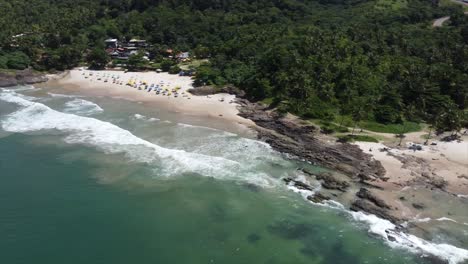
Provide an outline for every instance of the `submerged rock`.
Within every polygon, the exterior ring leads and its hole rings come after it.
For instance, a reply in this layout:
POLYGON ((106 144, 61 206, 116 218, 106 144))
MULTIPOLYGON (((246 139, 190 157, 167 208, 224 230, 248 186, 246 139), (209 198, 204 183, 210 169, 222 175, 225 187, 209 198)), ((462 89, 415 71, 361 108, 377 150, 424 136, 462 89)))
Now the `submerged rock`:
POLYGON ((247 237, 247 241, 250 243, 254 243, 258 242, 261 238, 258 234, 254 233, 250 234, 247 237))

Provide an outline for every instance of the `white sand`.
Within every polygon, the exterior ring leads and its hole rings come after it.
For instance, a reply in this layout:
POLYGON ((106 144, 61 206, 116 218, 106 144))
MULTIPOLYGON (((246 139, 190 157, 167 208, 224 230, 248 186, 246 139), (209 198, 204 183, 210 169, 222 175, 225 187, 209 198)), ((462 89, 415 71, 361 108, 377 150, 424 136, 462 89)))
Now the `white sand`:
MULTIPOLYGON (((380 148, 388 147, 381 143, 357 142, 356 144, 366 153, 373 155, 374 159, 380 161, 386 170, 386 175, 389 179, 388 184, 400 187, 406 186, 407 182, 413 180, 424 172, 432 176, 436 175, 441 177, 448 182, 447 190, 456 194, 460 194, 464 195, 468 194, 468 179, 463 177, 468 175, 468 138, 465 137, 463 141, 459 142, 448 142, 432 141, 438 144, 434 146, 423 146, 423 151, 414 151, 407 148, 392 148, 388 151, 394 155, 410 159, 415 158, 423 159, 429 166, 421 166, 418 161, 411 162, 406 166, 399 160, 386 152, 379 151, 380 148)), ((412 143, 407 143, 408 147, 412 143)))
POLYGON ((188 115, 205 116, 216 118, 220 118, 249 126, 255 125, 252 121, 238 116, 238 105, 234 103, 235 96, 227 94, 219 94, 208 96, 194 96, 187 92, 193 87, 193 80, 189 77, 184 77, 167 73, 145 72, 101 71, 92 71, 84 69, 76 69, 71 71, 62 78, 52 79, 47 85, 52 85, 60 87, 70 93, 119 98, 146 103, 153 103, 170 111, 183 113, 188 115), (149 85, 159 85, 170 91, 179 86, 178 97, 175 97, 175 93, 171 92, 170 96, 159 94, 158 96, 154 90, 150 92, 125 85, 132 79, 137 84, 141 82, 145 82, 149 85))

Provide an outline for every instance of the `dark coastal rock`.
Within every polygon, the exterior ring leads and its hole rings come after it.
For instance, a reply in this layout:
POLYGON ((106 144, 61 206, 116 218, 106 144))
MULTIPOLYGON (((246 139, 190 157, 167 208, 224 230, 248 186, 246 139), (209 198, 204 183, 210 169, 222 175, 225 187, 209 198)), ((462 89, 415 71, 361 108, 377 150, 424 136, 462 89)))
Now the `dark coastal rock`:
POLYGON ((376 206, 375 204, 363 199, 358 199, 351 204, 350 210, 358 212, 359 211, 363 211, 370 214, 373 214, 379 217, 390 221, 393 223, 399 223, 403 220, 394 216, 387 210, 381 207, 376 206))
POLYGON ((441 259, 440 257, 429 254, 427 255, 422 255, 421 258, 425 260, 427 262, 431 264, 449 264, 450 262, 446 260, 441 259))
POLYGON ((347 191, 346 190, 350 185, 347 181, 343 181, 335 178, 331 173, 321 173, 316 176, 317 180, 321 180, 322 182, 322 186, 327 189, 334 190, 338 190, 343 192, 347 191))
POLYGON ((42 82, 46 82, 48 79, 44 75, 37 73, 36 73, 29 69, 25 69, 27 70, 18 71, 14 71, 6 73, 4 72, 0 72, 0 87, 9 87, 18 85, 33 84, 42 82))
POLYGON ((443 178, 439 176, 435 176, 430 179, 431 186, 432 185, 437 188, 442 189, 443 189, 447 186, 448 182, 443 178))
POLYGON ((422 203, 412 203, 412 206, 416 209, 421 210, 425 208, 425 205, 422 203))
POLYGON ((245 100, 239 100, 241 107, 239 115, 246 118, 250 119, 256 123, 259 138, 265 141, 278 151, 283 153, 287 153, 314 164, 340 171, 352 178, 357 178, 360 174, 365 175, 369 180, 383 177, 386 172, 380 162, 376 161, 369 155, 364 153, 358 146, 346 143, 340 143, 328 142, 319 139, 313 134, 318 130, 313 126, 289 119, 273 111, 269 111, 260 105, 250 103, 245 100))
POLYGON ((17 85, 18 83, 14 75, 12 75, 4 73, 0 73, 0 87, 8 87, 17 85))
POLYGON ((313 202, 316 203, 322 203, 324 201, 332 199, 330 197, 323 194, 319 192, 318 192, 313 195, 307 197, 308 200, 313 202))
POLYGON ((358 197, 369 201, 373 203, 380 208, 391 209, 391 208, 385 201, 378 197, 366 188, 361 188, 356 195, 358 197))
POLYGON ((290 178, 284 178, 283 181, 287 184, 293 183, 293 185, 299 189, 306 190, 310 190, 314 189, 310 186, 300 181, 295 180, 290 178))
POLYGON ((242 90, 234 86, 230 85, 228 85, 221 87, 222 88, 211 86, 202 86, 190 89, 189 90, 190 93, 194 95, 200 96, 213 95, 211 94, 224 93, 231 94, 241 98, 245 96, 245 92, 242 90))

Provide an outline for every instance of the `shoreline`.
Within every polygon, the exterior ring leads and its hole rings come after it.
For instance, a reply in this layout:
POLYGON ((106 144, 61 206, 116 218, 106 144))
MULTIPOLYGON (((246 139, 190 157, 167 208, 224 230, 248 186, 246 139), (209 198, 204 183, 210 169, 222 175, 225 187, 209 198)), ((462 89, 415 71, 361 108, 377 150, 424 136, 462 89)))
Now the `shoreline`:
MULTIPOLYGON (((421 208, 417 209, 411 206, 404 206, 397 193, 407 187, 437 189, 462 198, 468 195, 468 164, 463 164, 465 154, 468 161, 468 144, 464 143, 466 147, 466 153, 451 155, 455 143, 446 143, 452 146, 442 154, 435 148, 446 145, 442 143, 431 150, 414 152, 408 149, 393 149, 384 152, 378 150, 390 147, 381 143, 357 142, 353 144, 335 142, 335 138, 321 135, 318 128, 304 123, 297 117, 290 115, 283 117, 259 105, 228 94, 219 94, 203 96, 192 95, 188 90, 193 89, 191 78, 163 73, 146 72, 94 71, 76 69, 56 75, 48 76, 49 81, 38 86, 57 88, 60 92, 73 93, 90 96, 101 96, 117 98, 146 104, 150 107, 156 105, 170 111, 186 115, 201 116, 231 122, 257 132, 257 138, 268 143, 279 152, 291 156, 287 158, 303 160, 336 171, 336 175, 307 175, 320 181, 325 188, 332 191, 340 190, 341 193, 332 193, 334 197, 347 196, 345 203, 352 209, 378 215, 396 224, 421 215, 421 208), (179 86, 187 96, 178 98, 158 95, 124 85, 128 80, 144 80, 150 83, 156 83, 162 80, 172 86, 179 86), (123 85, 104 81, 118 75, 123 85), (459 158, 455 163, 447 159, 447 154, 453 159, 459 158), (375 199, 385 201, 380 203, 375 203, 375 199), (90 72, 94 76, 85 78, 90 72), (467 175, 462 174, 466 169, 467 175), (359 195, 361 189, 365 190, 359 195), (219 101, 223 98, 224 102, 219 101)), ((410 140, 416 140, 413 135, 410 140)))
POLYGON ((187 91, 193 88, 191 77, 182 77, 165 73, 143 72, 105 71, 99 71, 79 70, 75 69, 56 75, 49 76, 49 81, 36 85, 38 87, 43 87, 52 88, 53 91, 90 96, 100 96, 109 97, 143 103, 149 106, 158 106, 163 108, 168 111, 194 116, 207 117, 234 123, 247 129, 255 125, 252 121, 239 116, 238 104, 234 95, 226 94, 219 94, 208 96, 193 96, 187 91), (149 92, 125 85, 131 80, 145 81, 149 84, 158 84, 163 81, 165 89, 172 89, 180 86, 179 97, 170 96, 156 95, 154 91, 149 92), (104 75, 109 76, 119 76, 118 82, 122 82, 123 84, 113 82, 111 77, 103 77, 104 75), (84 78, 84 74, 88 74, 92 73, 93 77, 84 78), (96 79, 101 77, 101 81, 96 79), (107 79, 108 82, 103 82, 107 79), (183 98, 181 93, 184 93, 183 98))
MULTIPOLYGON (((336 171, 336 173, 313 174, 302 168, 303 178, 297 179, 284 178, 286 185, 302 191, 312 191, 314 182, 318 182, 322 187, 320 191, 312 192, 304 198, 316 204, 324 204, 334 200, 342 204, 346 209, 357 212, 363 212, 390 221, 397 229, 409 234, 423 234, 433 226, 428 227, 426 219, 430 219, 440 223, 439 219, 448 219, 461 223, 466 223, 458 219, 468 219, 468 212, 464 216, 463 208, 468 192, 468 179, 459 173, 468 167, 459 152, 455 155, 450 155, 456 145, 452 144, 448 148, 444 143, 422 152, 414 152, 408 149, 393 149, 389 151, 378 151, 387 146, 381 143, 372 143, 360 142, 353 144, 337 143, 333 137, 321 135, 317 127, 305 123, 293 115, 281 116, 257 104, 251 103, 243 99, 236 99, 234 95, 222 94, 207 96, 194 96, 178 98, 159 96, 124 85, 118 85, 108 82, 80 78, 82 71, 72 70, 48 81, 40 86, 52 88, 62 92, 92 96, 101 96, 117 98, 143 103, 149 106, 157 105, 171 111, 188 115, 203 116, 231 122, 257 132, 258 139, 266 142, 279 152, 288 155, 286 158, 302 160, 336 171), (446 201, 461 203, 450 213, 444 206, 446 201), (442 193, 435 198, 430 195, 434 192, 442 193), (455 173, 453 163, 458 167, 455 173), (443 184, 448 176, 447 185, 443 184), (224 103, 219 100, 225 98, 224 103)), ((126 81, 133 77, 156 82, 160 79, 171 80, 171 85, 181 85, 184 92, 192 88, 190 78, 158 73, 126 73, 114 71, 99 71, 100 74, 128 74, 126 81)), ((393 236, 386 234, 384 238, 390 242, 393 236)))

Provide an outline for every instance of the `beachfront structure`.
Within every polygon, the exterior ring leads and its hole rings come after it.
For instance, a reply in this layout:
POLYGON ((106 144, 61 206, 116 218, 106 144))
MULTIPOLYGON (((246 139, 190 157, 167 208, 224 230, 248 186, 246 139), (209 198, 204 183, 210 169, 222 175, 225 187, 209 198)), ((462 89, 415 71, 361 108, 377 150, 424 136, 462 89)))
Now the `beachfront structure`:
POLYGON ((114 49, 118 48, 118 40, 116 39, 108 39, 106 40, 105 41, 106 49, 114 49))
POLYGON ((176 59, 180 61, 186 61, 190 59, 190 53, 188 52, 180 52, 182 53, 179 53, 176 55, 176 59))
POLYGON ((146 40, 132 39, 128 42, 128 47, 146 47, 147 45, 147 44, 146 40))

